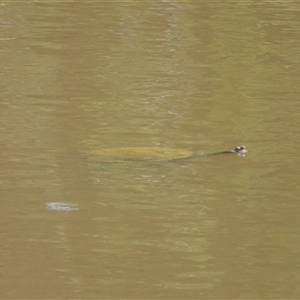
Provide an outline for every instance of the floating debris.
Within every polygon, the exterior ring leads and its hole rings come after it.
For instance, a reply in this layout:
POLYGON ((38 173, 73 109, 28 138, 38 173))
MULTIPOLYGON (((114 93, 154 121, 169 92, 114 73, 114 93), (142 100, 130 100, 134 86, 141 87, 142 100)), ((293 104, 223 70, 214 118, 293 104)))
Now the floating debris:
POLYGON ((72 204, 60 202, 51 202, 46 204, 46 209, 49 210, 66 211, 77 210, 79 209, 77 204, 72 204))

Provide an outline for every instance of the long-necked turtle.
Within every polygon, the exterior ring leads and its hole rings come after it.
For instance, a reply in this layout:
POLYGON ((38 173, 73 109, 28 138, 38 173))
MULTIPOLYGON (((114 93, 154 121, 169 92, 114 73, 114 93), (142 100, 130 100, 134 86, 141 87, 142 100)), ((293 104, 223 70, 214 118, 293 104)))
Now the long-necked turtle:
POLYGON ((105 162, 111 162, 134 161, 174 161, 184 159, 197 157, 202 156, 207 156, 223 154, 237 153, 242 154, 247 152, 245 146, 240 146, 228 151, 224 151, 205 154, 185 149, 162 148, 148 147, 131 147, 109 148, 105 148, 93 151, 89 154, 98 161, 105 162))

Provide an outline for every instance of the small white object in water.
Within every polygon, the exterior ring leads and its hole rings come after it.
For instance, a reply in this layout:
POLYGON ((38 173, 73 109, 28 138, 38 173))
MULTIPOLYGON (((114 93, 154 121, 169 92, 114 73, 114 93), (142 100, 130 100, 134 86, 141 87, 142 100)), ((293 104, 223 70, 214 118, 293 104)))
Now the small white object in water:
POLYGON ((72 204, 60 202, 51 202, 46 204, 46 209, 50 210, 65 211, 78 210, 78 205, 76 204, 72 204))

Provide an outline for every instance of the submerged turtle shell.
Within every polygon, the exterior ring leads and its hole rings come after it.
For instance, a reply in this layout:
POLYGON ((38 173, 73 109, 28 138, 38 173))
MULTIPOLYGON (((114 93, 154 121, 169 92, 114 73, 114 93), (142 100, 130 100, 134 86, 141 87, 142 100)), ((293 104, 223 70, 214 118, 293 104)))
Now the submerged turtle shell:
POLYGON ((166 161, 182 159, 191 157, 197 155, 197 153, 187 149, 160 148, 148 147, 123 147, 119 148, 107 148, 96 150, 90 153, 93 158, 103 162, 111 162, 134 161, 166 161))

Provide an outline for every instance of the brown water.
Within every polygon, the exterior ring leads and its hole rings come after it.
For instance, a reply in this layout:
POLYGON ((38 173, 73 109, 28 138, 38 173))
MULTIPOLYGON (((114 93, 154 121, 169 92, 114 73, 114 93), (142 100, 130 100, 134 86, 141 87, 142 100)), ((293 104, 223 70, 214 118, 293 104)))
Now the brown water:
POLYGON ((0 298, 27 299, 91 298, 219 299, 300 298, 300 204, 299 200, 300 76, 299 62, 300 6, 298 1, 126 2, 47 2, 29 1, 22 3, 3 2, 0 6, 1 22, 0 179, 1 199, 0 298), (246 156, 224 155, 169 162, 126 161, 119 163, 107 163, 91 159, 85 154, 101 148, 136 147, 183 148, 206 152, 227 150, 244 143, 250 152, 246 156))

